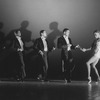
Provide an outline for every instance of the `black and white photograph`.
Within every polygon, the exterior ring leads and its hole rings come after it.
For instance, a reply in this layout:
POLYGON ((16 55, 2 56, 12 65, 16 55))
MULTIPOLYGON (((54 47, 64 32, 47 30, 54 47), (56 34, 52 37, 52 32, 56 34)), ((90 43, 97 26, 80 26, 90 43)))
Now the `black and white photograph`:
POLYGON ((100 100, 100 0, 0 0, 0 96, 1 100, 100 100))

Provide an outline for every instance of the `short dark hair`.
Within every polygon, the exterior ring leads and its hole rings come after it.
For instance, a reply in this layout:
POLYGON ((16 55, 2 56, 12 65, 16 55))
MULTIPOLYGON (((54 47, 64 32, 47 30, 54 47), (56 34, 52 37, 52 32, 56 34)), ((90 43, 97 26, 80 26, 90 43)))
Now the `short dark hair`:
POLYGON ((20 31, 20 29, 18 29, 14 31, 16 32, 14 33, 18 34, 18 31, 20 31))
POLYGON ((15 31, 17 34, 19 30, 15 30, 15 31))
POLYGON ((40 31, 40 35, 41 37, 41 33, 42 33, 46 30, 42 30, 40 31))
POLYGON ((63 31, 63 33, 69 30, 68 28, 64 28, 63 31))
POLYGON ((98 32, 99 34, 100 32, 100 31, 96 29, 96 30, 93 31, 93 34, 98 32))

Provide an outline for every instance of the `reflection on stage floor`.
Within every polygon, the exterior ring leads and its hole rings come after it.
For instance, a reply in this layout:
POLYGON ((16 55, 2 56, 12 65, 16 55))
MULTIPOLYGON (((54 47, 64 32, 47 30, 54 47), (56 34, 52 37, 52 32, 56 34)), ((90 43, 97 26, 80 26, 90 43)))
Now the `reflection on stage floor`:
POLYGON ((100 83, 93 82, 90 84, 87 83, 87 81, 73 81, 70 83, 65 83, 64 81, 60 80, 52 80, 48 82, 31 81, 18 82, 14 81, 0 81, 0 100, 100 100, 100 83))

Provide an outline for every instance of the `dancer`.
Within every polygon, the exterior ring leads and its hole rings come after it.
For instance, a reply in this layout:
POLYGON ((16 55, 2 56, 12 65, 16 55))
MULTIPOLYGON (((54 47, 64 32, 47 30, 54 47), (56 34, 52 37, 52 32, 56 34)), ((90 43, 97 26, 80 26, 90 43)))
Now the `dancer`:
POLYGON ((70 32, 71 31, 67 28, 66 27, 63 31, 63 36, 59 37, 57 42, 57 46, 60 50, 61 48, 61 59, 63 64, 64 62, 64 66, 61 67, 64 67, 64 72, 63 70, 64 74, 65 82, 66 82, 70 83, 71 81, 71 67, 74 66, 74 62, 71 50, 74 49, 78 48, 79 46, 80 45, 74 46, 72 43, 71 38, 69 38, 70 32))
POLYGON ((47 38, 47 34, 45 30, 41 30, 40 33, 40 37, 35 40, 34 45, 35 46, 33 46, 39 57, 42 61, 43 63, 42 62, 43 66, 41 66, 40 70, 41 68, 41 70, 38 77, 39 80, 48 81, 47 78, 48 64, 48 51, 50 51, 50 50, 47 39, 45 38, 47 38))
POLYGON ((23 81, 26 76, 25 67, 24 59, 23 58, 24 44, 21 37, 21 33, 20 30, 18 30, 14 32, 15 38, 14 40, 13 38, 13 50, 14 48, 17 53, 20 61, 20 65, 21 65, 19 69, 18 76, 19 79, 16 80, 20 80, 23 81))
POLYGON ((90 76, 91 72, 91 66, 92 66, 98 78, 97 79, 98 82, 100 79, 100 77, 98 71, 96 67, 96 65, 98 62, 100 58, 100 31, 96 30, 93 32, 95 39, 93 42, 91 47, 87 49, 86 48, 80 49, 84 52, 89 51, 89 50, 93 50, 93 52, 91 58, 86 62, 88 73, 88 83, 91 83, 92 79, 91 81, 91 74, 90 76))

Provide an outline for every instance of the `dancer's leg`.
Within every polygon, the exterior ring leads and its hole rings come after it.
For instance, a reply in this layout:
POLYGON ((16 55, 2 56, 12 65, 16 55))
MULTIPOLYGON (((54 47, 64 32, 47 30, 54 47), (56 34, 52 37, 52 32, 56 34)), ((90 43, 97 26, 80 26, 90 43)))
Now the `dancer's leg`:
POLYGON ((91 82, 91 78, 90 75, 91 71, 91 67, 90 64, 91 64, 96 61, 97 61, 97 57, 94 56, 90 58, 86 64, 87 66, 88 74, 89 84, 91 82))
POLYGON ((97 76, 99 81, 100 77, 98 71, 96 67, 97 62, 98 64, 99 59, 96 60, 96 61, 92 63, 92 66, 95 71, 95 72, 97 76))

